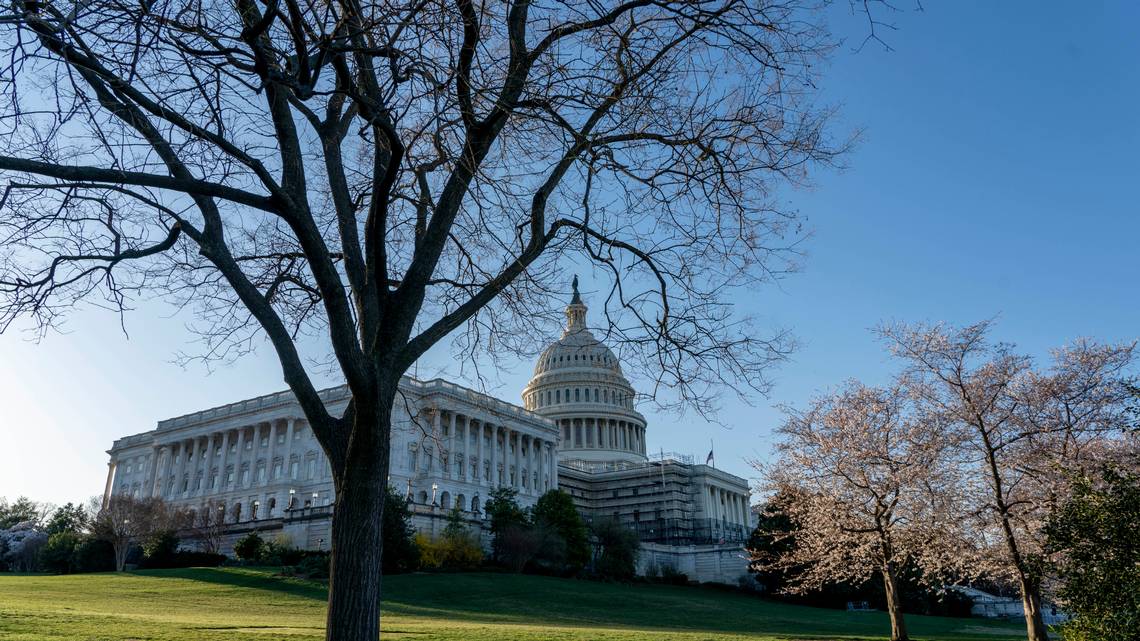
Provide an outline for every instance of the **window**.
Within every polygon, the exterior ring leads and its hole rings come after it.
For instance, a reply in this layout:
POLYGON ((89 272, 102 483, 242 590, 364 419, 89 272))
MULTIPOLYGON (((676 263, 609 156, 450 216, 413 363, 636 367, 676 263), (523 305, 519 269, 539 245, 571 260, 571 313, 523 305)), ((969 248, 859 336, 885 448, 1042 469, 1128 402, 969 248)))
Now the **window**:
POLYGON ((612 492, 612 497, 614 498, 618 498, 620 493, 621 492, 617 489, 614 489, 612 492))
POLYGON ((271 479, 277 479, 281 477, 281 475, 283 464, 279 461, 275 461, 272 470, 271 479))
POLYGON ((244 486, 248 485, 249 479, 249 471, 248 467, 243 467, 241 471, 240 479, 241 485, 244 486))
POLYGON ((232 468, 227 468, 226 472, 225 481, 225 485, 232 485, 234 478, 234 473, 232 468))
POLYGON ((557 403, 561 403, 561 390, 556 390, 555 393, 555 402, 557 403))
POLYGON ((298 461, 291 461, 290 466, 290 478, 295 480, 298 478, 299 466, 298 461))
POLYGON ((280 444, 284 444, 286 440, 286 433, 282 432, 277 435, 277 443, 280 444))
POLYGON ((269 437, 270 436, 266 435, 260 439, 260 447, 264 448, 268 446, 269 441, 269 437))
POLYGON ((581 389, 579 388, 575 388, 575 401, 580 403, 581 399, 581 389))
POLYGON ((264 463, 258 465, 256 473, 256 478, 258 483, 263 483, 265 480, 265 476, 266 468, 264 463))

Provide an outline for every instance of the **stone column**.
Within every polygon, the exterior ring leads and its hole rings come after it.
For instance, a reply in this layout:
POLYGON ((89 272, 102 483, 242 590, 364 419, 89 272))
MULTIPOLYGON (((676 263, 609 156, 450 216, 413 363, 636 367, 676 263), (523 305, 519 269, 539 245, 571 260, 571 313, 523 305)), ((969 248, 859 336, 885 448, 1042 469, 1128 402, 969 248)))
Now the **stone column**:
POLYGON ((536 448, 541 441, 533 436, 529 437, 528 453, 527 476, 528 485, 533 496, 541 496, 540 490, 542 483, 541 475, 538 470, 538 456, 536 452, 536 448))
POLYGON ((175 478, 172 493, 174 497, 182 498, 182 490, 181 492, 182 482, 184 477, 188 459, 186 447, 186 439, 178 441, 179 453, 179 463, 177 471, 175 473, 175 478))
POLYGON ((463 435, 463 463, 461 471, 461 479, 469 481, 471 476, 470 471, 471 462, 470 453, 471 420, 469 416, 465 416, 463 435))
POLYGON ((451 479, 456 479, 456 470, 458 458, 456 445, 457 443, 456 432, 457 428, 456 413, 453 411, 449 412, 448 457, 448 466, 446 478, 451 479))
POLYGON ((230 459, 229 453, 230 449, 229 445, 230 441, 230 430, 226 429, 223 433, 222 446, 222 455, 219 467, 218 483, 216 490, 221 493, 227 489, 226 480, 226 467, 228 466, 230 459))
MULTIPOLYGON (((491 487, 496 487, 498 483, 498 425, 492 424, 487 426, 490 430, 491 434, 490 439, 490 446, 491 450, 488 454, 491 465, 490 472, 486 474, 489 483, 491 487)), ((481 429, 478 436, 482 437, 483 433, 481 429)), ((488 424, 480 421, 481 426, 488 424)), ((482 461, 478 464, 482 465, 482 461)))
POLYGON ((267 486, 272 484, 273 480, 273 470, 276 453, 277 437, 277 421, 271 421, 269 424, 268 436, 269 440, 269 445, 266 463, 266 472, 265 481, 263 485, 267 486))
POLYGON ((522 473, 524 460, 522 454, 523 435, 519 431, 511 430, 515 438, 514 449, 514 454, 515 482, 514 486, 520 494, 524 493, 525 486, 523 482, 523 477, 522 473))
POLYGON ((483 429, 486 427, 481 420, 475 422, 479 423, 479 427, 475 432, 475 449, 479 454, 479 458, 475 463, 475 480, 480 481, 482 485, 487 483, 487 474, 483 472, 483 429))
POLYGON ((171 445, 163 445, 160 449, 159 475, 157 484, 158 490, 156 495, 166 499, 166 484, 169 479, 171 462, 170 459, 171 445))
POLYGON ((234 463, 234 489, 244 488, 241 478, 241 466, 244 456, 245 433, 246 429, 244 426, 238 429, 238 433, 236 447, 236 459, 234 463))
POLYGON ((291 472, 291 462, 293 447, 295 431, 297 420, 296 418, 288 419, 286 435, 285 451, 283 454, 283 476, 292 481, 291 472))
POLYGON ((534 464, 535 472, 532 476, 534 479, 534 489, 537 495, 541 496, 545 489, 544 475, 545 473, 545 462, 543 458, 545 453, 545 442, 542 438, 536 439, 532 438, 532 448, 537 447, 537 451, 532 451, 534 464))
POLYGON ((114 474, 116 467, 116 459, 113 457, 108 463, 108 471, 105 485, 105 489, 102 502, 102 507, 106 507, 109 501, 112 491, 114 474))
POLYGON ((550 486, 550 489, 555 489, 559 487, 557 469, 557 449, 554 443, 551 443, 547 451, 548 463, 548 474, 550 486))
MULTIPOLYGON (((442 469, 441 471, 446 472, 446 467, 444 464, 444 444, 441 433, 442 423, 441 408, 435 407, 432 412, 431 438, 436 456, 442 469)), ((428 473, 432 472, 429 466, 428 473)))
POLYGON ((150 485, 149 496, 155 496, 157 491, 158 465, 161 451, 160 446, 156 445, 152 447, 151 458, 149 462, 149 481, 150 485))
POLYGON ((206 441, 206 452, 200 458, 199 462, 202 466, 202 485, 193 491, 193 496, 201 496, 206 493, 206 490, 210 488, 210 465, 213 461, 213 432, 210 433, 202 438, 206 441))

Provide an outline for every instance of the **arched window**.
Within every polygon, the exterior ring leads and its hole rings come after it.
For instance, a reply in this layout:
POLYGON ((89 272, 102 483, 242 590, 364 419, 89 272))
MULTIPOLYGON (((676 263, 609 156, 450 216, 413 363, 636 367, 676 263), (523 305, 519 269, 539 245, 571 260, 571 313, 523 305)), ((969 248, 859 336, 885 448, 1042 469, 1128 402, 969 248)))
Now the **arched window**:
POLYGON ((450 507, 451 497, 449 492, 445 491, 440 495, 439 502, 440 506, 446 509, 450 507))
POLYGON ((471 512, 479 512, 480 508, 480 500, 478 495, 475 495, 471 500, 471 512))
POLYGON ((424 490, 419 491, 419 503, 427 505, 428 501, 428 493, 424 490))
POLYGON ((581 399, 581 389, 579 388, 575 388, 575 401, 580 403, 581 399))
POLYGON ((462 510, 467 507, 467 503, 464 494, 458 494, 456 498, 454 507, 462 510))

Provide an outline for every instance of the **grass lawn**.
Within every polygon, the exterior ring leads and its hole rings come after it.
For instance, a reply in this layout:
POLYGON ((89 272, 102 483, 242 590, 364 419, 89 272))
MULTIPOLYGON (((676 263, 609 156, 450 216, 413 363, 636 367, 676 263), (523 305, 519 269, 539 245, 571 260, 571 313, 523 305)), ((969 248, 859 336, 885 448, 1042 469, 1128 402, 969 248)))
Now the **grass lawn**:
MULTIPOLYGON (((501 640, 633 641, 653 639, 716 641, 735 639, 885 639, 889 626, 883 613, 853 613, 778 604, 743 595, 704 588, 641 585, 621 586, 541 577, 488 574, 419 574, 388 577, 384 581, 382 632, 386 639, 478 641, 501 640)), ((226 568, 62 576, 0 574, 0 639, 36 641, 148 641, 322 639, 326 591, 318 584, 275 577, 265 570, 226 568)), ((1024 627, 973 620, 910 616, 907 621, 915 639, 995 641, 1024 638, 1024 627)))

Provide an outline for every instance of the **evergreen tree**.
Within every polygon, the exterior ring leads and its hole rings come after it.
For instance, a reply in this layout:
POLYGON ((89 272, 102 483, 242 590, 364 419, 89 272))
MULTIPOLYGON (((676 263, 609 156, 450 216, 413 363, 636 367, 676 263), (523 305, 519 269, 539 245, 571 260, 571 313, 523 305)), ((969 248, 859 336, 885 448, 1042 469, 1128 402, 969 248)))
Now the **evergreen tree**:
POLYGON ((54 511, 45 528, 46 533, 50 536, 56 534, 66 532, 77 534, 82 532, 88 527, 89 517, 85 509, 81 506, 69 502, 54 511))
POLYGON ((533 521, 541 526, 552 529, 563 542, 565 552, 564 559, 565 569, 572 573, 579 572, 590 560, 590 550, 587 529, 569 494, 559 488, 549 491, 540 497, 533 511, 533 521))
POLYGON ((1140 641, 1140 527, 1140 476, 1104 471, 1102 482, 1095 484, 1087 478, 1076 483, 1073 496, 1054 513, 1047 526, 1048 551, 1059 557, 1058 573, 1063 585, 1059 593, 1074 617, 1061 628, 1065 641, 1097 641, 1101 640, 1140 641))
POLYGON ((382 569, 384 574, 407 572, 415 569, 419 566, 420 554, 414 540, 414 529, 411 523, 411 515, 404 497, 389 485, 386 492, 383 515, 382 536, 382 569))

